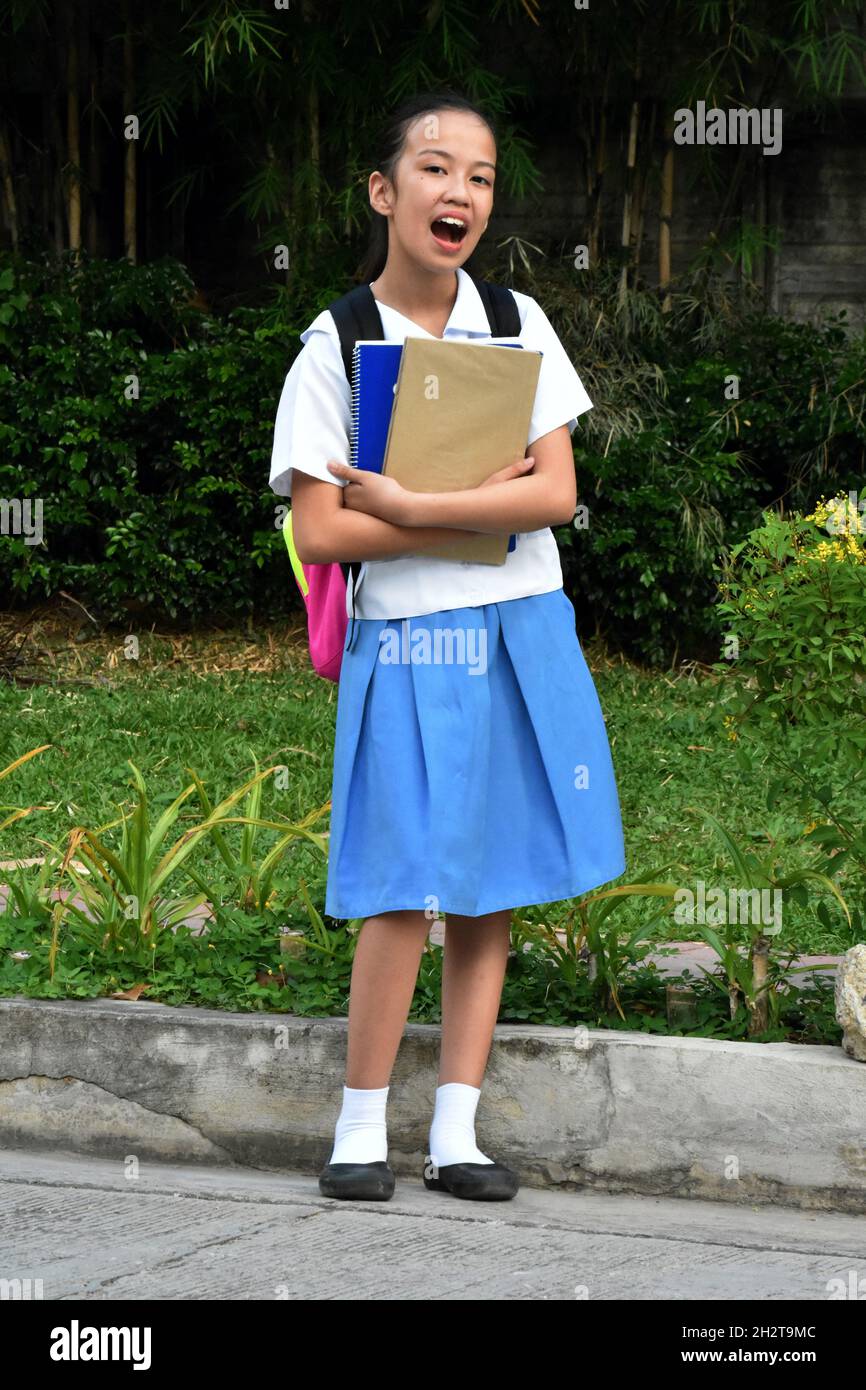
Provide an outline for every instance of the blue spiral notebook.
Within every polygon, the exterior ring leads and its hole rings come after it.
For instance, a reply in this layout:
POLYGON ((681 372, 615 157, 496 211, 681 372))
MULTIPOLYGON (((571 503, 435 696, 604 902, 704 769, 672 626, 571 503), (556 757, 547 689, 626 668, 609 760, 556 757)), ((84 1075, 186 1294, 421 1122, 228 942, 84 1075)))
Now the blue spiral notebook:
MULTIPOLYGON (((352 380, 352 432, 350 461, 352 465, 376 472, 382 471, 403 347, 401 343, 361 340, 354 345, 352 380)), ((516 533, 509 536, 508 553, 516 550, 516 533)), ((503 343, 494 339, 500 346, 523 347, 517 343, 503 343)))

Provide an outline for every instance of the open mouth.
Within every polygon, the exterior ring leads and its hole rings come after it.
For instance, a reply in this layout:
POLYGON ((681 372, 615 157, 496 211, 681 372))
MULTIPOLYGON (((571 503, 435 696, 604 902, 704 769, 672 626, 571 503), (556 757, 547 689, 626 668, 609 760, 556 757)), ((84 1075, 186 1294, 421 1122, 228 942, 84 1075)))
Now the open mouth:
POLYGON ((452 245, 459 245, 465 237, 467 232, 467 225, 457 219, 453 220, 437 219, 431 225, 431 232, 437 240, 452 245))

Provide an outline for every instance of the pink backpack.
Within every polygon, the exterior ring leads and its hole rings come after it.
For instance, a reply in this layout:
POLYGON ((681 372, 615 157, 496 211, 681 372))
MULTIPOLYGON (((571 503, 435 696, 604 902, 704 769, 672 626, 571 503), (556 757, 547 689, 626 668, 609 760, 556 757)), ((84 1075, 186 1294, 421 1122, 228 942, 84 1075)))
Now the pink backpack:
MULTIPOLYGON (((306 607, 311 662, 318 675, 335 682, 339 680, 348 622, 346 609, 348 565, 337 562, 325 563, 305 563, 300 560, 294 544, 291 510, 288 510, 283 525, 283 534, 294 574, 306 607)), ((355 584, 360 566, 359 562, 351 566, 355 584)))

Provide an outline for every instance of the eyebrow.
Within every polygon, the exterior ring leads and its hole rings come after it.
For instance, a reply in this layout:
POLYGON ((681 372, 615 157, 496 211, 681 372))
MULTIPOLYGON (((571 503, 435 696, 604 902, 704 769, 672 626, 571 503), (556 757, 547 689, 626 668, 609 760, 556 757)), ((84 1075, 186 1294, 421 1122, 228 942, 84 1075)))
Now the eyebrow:
MULTIPOLYGON (((449 158, 453 157, 448 151, 437 149, 424 149, 417 152, 416 158, 426 154, 437 154, 449 158)), ((489 161, 477 160, 472 167, 476 167, 480 164, 495 170, 496 166, 489 161)))

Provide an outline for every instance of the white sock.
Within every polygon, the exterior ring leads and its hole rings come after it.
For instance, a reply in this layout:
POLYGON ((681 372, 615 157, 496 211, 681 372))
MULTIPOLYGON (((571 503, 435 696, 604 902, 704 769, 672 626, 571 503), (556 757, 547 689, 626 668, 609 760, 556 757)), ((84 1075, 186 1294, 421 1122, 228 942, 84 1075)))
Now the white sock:
POLYGON ((388 1148, 386 1124, 386 1109, 389 1086, 377 1089, 348 1088, 344 1084, 342 1109, 335 1128, 335 1140, 329 1163, 369 1163, 387 1160, 388 1148))
POLYGON ((481 1090, 463 1083, 447 1083, 437 1088, 434 1113, 429 1136, 429 1154, 438 1168, 457 1163, 474 1163, 489 1164, 494 1162, 476 1147, 474 1125, 475 1113, 481 1090))

